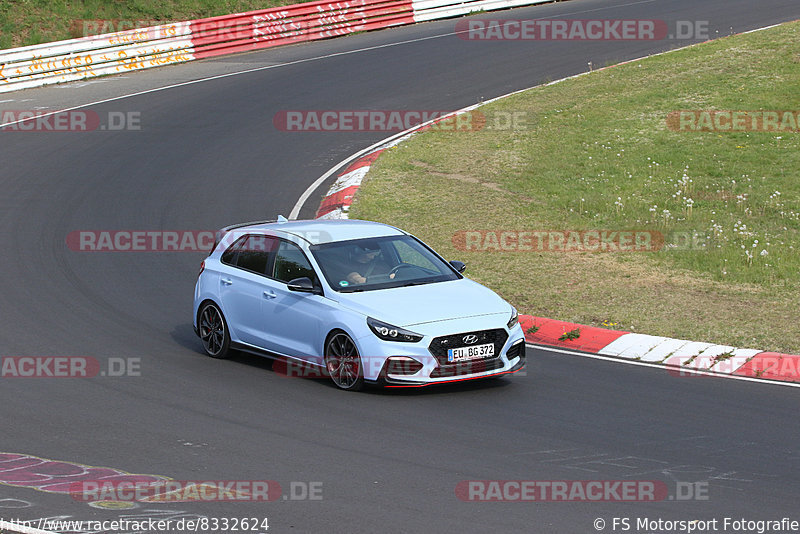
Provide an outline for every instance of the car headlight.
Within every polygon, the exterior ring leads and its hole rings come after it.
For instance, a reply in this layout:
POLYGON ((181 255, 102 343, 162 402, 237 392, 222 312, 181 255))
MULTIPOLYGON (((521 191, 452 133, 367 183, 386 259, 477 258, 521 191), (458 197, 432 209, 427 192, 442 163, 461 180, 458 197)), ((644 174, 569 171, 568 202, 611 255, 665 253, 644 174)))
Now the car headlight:
POLYGON ((421 340, 423 336, 402 328, 397 327, 377 320, 368 316, 367 323, 372 332, 378 337, 383 340, 402 342, 417 342, 421 340))
POLYGON ((518 312, 515 307, 514 309, 512 306, 512 314, 510 319, 507 324, 507 328, 510 330, 514 327, 519 323, 518 316, 518 312))

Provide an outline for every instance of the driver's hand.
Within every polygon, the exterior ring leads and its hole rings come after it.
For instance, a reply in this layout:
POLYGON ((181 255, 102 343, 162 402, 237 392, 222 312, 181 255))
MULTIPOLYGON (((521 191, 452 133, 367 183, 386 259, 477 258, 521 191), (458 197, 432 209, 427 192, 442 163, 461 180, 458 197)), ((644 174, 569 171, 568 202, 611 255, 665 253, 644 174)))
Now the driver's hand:
POLYGON ((391 273, 389 276, 390 279, 394 279, 396 274, 397 273, 391 273))
POLYGON ((363 276, 356 272, 351 272, 351 273, 347 275, 346 279, 350 282, 356 284, 361 284, 366 283, 367 279, 363 276))

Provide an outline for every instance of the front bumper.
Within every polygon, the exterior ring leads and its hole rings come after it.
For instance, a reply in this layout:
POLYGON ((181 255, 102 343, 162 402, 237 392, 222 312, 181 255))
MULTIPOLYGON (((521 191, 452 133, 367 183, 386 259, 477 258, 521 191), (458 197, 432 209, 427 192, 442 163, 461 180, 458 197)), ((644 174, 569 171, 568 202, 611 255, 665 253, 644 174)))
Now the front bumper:
POLYGON ((431 365, 426 365, 419 372, 407 375, 403 374, 393 374, 386 371, 390 364, 387 360, 376 379, 366 381, 385 387, 418 387, 489 378, 516 373, 524 368, 526 363, 525 339, 512 339, 506 345, 502 353, 497 357, 485 360, 478 360, 447 365, 443 365, 433 358, 429 358, 431 365))

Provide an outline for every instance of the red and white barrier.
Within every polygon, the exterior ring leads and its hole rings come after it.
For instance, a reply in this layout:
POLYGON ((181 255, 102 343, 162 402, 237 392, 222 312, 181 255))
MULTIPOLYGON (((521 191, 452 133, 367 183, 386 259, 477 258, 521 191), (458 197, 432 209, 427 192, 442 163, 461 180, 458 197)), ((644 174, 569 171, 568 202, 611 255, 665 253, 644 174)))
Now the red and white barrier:
POLYGON ((476 12, 483 11, 488 11, 550 2, 553 0, 466 0, 459 2, 455 2, 452 0, 414 0, 413 4, 414 22, 420 22, 465 15, 476 12))
POLYGON ((0 93, 34 87, 138 70, 216 56, 338 36, 354 33, 461 15, 480 10, 489 10, 542 3, 550 0, 349 0, 338 2, 317 1, 237 14, 188 21, 0 51, 0 93))
POLYGON ((269 9, 260 11, 196 20, 191 22, 192 43, 197 59, 305 41, 334 37, 361 31, 365 31, 413 23, 412 1, 408 0, 352 0, 335 3, 320 1, 269 9))

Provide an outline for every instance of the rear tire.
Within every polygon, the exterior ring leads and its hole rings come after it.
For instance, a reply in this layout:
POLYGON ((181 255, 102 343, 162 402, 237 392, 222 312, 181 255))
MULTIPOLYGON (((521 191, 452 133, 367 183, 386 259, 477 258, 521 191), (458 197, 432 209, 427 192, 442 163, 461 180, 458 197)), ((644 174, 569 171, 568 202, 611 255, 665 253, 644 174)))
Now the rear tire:
POLYGON ((198 315, 198 331, 205 351, 208 356, 219 359, 224 359, 230 356, 231 352, 230 347, 230 336, 225 319, 221 311, 215 303, 211 302, 207 302, 202 306, 198 315))
POLYGON ((364 384, 364 376, 362 362, 356 345, 346 333, 339 331, 332 334, 326 342, 324 354, 324 358, 327 371, 335 385, 341 389, 349 391, 357 391, 362 389, 364 384))

